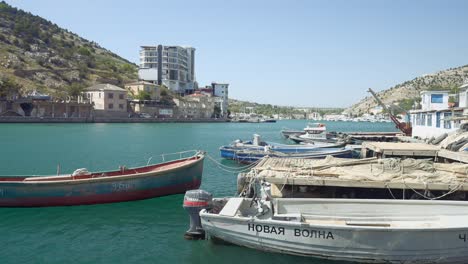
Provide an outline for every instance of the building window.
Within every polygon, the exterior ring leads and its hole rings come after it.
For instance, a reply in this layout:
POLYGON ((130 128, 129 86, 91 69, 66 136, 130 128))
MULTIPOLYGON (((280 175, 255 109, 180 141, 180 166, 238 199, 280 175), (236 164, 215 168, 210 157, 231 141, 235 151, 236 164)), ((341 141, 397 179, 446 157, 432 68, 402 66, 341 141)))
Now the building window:
POLYGON ((113 109, 113 104, 111 102, 109 105, 108 103, 108 108, 111 109, 113 109))
POLYGON ((114 94, 113 93, 109 93, 108 96, 109 99, 113 99, 114 98, 114 94))
POLYGON ((99 98, 101 98, 101 93, 99 93, 99 98))
POLYGON ((426 114, 422 114, 421 120, 421 124, 422 126, 426 126, 426 114))
POLYGON ((431 97, 431 103, 443 103, 443 94, 432 94, 431 97))
POLYGON ((119 104, 119 109, 124 109, 124 105, 123 104, 119 104))
POLYGON ((119 99, 123 100, 124 98, 124 94, 119 94, 119 99))
POLYGON ((427 126, 432 126, 432 114, 427 114, 427 126))
POLYGON ((439 128, 440 128, 441 114, 441 112, 436 112, 436 127, 439 128))
POLYGON ((416 116, 416 125, 419 125, 417 126, 421 125, 421 113, 418 113, 416 116))
POLYGON ((451 118, 452 114, 450 113, 444 113, 444 128, 449 129, 451 129, 451 118))

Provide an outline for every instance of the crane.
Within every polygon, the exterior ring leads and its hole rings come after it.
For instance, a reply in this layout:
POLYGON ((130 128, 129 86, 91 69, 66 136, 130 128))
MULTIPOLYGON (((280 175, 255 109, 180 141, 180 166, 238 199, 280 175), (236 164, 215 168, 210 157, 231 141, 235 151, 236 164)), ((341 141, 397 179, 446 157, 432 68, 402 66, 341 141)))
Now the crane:
MULTIPOLYGON (((411 136, 412 134, 412 130, 411 123, 401 122, 399 121, 387 107, 378 97, 376 93, 370 88, 369 88, 368 92, 371 93, 374 98, 379 105, 383 108, 385 112, 389 113, 390 117, 391 120, 395 123, 396 127, 397 128, 401 131, 407 136, 411 136)), ((407 115, 406 111, 405 112, 407 115)))

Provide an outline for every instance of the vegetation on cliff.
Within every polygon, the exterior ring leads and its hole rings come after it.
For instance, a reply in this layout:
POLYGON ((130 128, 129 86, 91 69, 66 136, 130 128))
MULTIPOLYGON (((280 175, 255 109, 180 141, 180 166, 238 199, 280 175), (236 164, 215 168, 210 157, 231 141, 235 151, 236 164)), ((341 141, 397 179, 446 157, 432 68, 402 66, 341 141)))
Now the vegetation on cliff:
POLYGON ((21 96, 33 90, 47 93, 59 98, 75 94, 87 86, 96 83, 109 83, 119 85, 137 78, 137 66, 100 46, 96 42, 89 41, 40 17, 13 7, 2 1, 0 5, 0 83, 13 83, 14 90, 5 90, 5 84, 0 85, 0 94, 8 94, 13 95, 15 91, 21 96))
POLYGON ((289 116, 294 115, 302 115, 308 112, 317 112, 322 115, 335 113, 336 114, 340 113, 344 110, 340 108, 305 108, 286 106, 280 106, 268 104, 262 104, 231 99, 229 99, 229 113, 249 113, 251 112, 267 116, 272 116, 276 114, 289 116))

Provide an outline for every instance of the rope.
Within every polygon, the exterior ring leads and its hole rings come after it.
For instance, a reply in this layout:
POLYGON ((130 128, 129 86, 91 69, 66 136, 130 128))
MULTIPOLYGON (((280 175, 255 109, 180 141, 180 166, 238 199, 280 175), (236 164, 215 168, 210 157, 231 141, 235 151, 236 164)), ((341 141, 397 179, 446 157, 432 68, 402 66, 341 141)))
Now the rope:
POLYGON ((213 162, 219 169, 230 173, 238 173, 251 169, 257 165, 260 161, 260 160, 257 161, 245 166, 228 166, 223 164, 217 160, 207 153, 206 156, 208 159, 209 160, 213 162))
POLYGON ((394 195, 390 188, 389 188, 387 183, 385 183, 385 187, 387 188, 393 199, 397 199, 394 195))
POLYGON ((409 187, 413 192, 426 199, 431 200, 437 200, 449 195, 461 189, 461 187, 465 184, 466 178, 457 186, 457 187, 452 189, 448 192, 444 194, 437 197, 428 197, 426 194, 428 190, 426 189, 425 193, 423 194, 414 189, 406 184, 406 182, 402 179, 405 186, 405 187, 409 187))

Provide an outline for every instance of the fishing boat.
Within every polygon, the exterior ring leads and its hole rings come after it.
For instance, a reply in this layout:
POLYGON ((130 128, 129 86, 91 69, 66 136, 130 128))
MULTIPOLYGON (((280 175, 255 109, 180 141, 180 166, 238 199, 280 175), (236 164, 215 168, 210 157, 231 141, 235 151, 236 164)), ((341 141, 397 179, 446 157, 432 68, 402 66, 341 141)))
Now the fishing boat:
POLYGON ((320 134, 325 132, 326 128, 325 124, 321 123, 308 123, 306 127, 302 130, 297 130, 286 128, 281 129, 281 133, 285 138, 289 138, 294 135, 297 136, 303 135, 307 133, 312 134, 320 134))
POLYGON ((291 129, 285 128, 284 128, 280 131, 283 136, 283 137, 288 138, 292 135, 302 135, 306 133, 305 131, 291 129))
POLYGON ((367 263, 468 263, 468 203, 463 201, 389 200, 301 198, 278 198, 272 199, 235 197, 237 198, 212 199, 204 208, 200 207, 199 220, 201 224, 199 230, 203 230, 208 238, 265 251, 351 262, 367 263))
POLYGON ((318 142, 334 143, 335 142, 341 141, 345 140, 337 137, 336 138, 336 134, 329 134, 324 132, 323 134, 313 134, 306 132, 305 134, 299 135, 292 135, 288 138, 296 143, 310 143, 312 144, 318 142))
POLYGON ((173 194, 183 193, 188 190, 195 189, 200 186, 202 177, 204 152, 198 151, 183 159, 180 152, 180 158, 156 164, 141 167, 129 168, 121 166, 116 171, 89 172, 85 169, 79 169, 71 174, 63 174, 56 176, 0 176, 0 206, 9 207, 63 206, 107 203, 128 201, 144 199, 173 194))
POLYGON ((326 131, 326 127, 325 124, 321 123, 308 123, 306 127, 304 129, 305 132, 311 134, 321 134, 325 132, 326 131))
POLYGON ((249 150, 257 150, 262 151, 268 149, 279 152, 286 153, 298 153, 311 151, 315 150, 319 148, 337 148, 342 147, 346 144, 342 142, 338 143, 312 143, 299 145, 295 145, 279 144, 280 143, 262 141, 261 137, 257 134, 254 134, 252 141, 247 141, 237 140, 230 144, 231 145, 221 146, 220 149, 221 157, 230 159, 234 158, 235 151, 248 149, 249 150))
POLYGON ((328 156, 339 158, 353 158, 353 149, 337 148, 317 148, 306 152, 290 153, 285 153, 277 151, 266 149, 268 150, 255 150, 247 149, 234 151, 233 159, 241 163, 251 163, 256 162, 265 157, 268 156, 268 157, 296 159, 322 159, 328 156))

